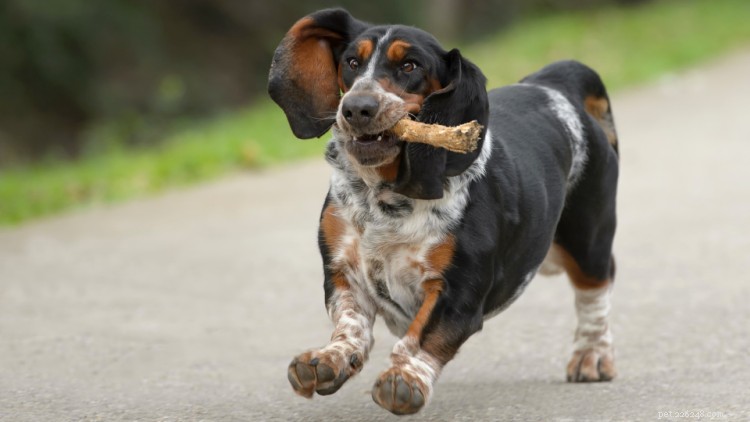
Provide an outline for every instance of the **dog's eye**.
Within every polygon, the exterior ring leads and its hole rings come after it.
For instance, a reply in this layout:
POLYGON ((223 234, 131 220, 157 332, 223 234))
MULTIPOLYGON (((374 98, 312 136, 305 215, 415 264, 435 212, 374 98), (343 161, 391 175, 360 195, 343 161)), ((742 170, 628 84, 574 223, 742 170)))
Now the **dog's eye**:
POLYGON ((350 68, 350 69, 355 71, 359 68, 360 64, 358 60, 355 58, 352 58, 348 59, 348 64, 350 68))
POLYGON ((406 73, 409 73, 416 69, 418 67, 416 63, 412 62, 406 62, 401 65, 401 70, 406 73))

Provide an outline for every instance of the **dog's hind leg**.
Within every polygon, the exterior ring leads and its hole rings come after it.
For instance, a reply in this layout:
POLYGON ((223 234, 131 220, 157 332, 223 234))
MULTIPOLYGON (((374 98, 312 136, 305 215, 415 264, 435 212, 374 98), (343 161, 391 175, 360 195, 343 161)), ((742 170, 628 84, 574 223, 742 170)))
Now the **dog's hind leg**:
POLYGON ((604 141, 600 149, 590 148, 592 156, 583 176, 570 194, 556 231, 553 252, 547 256, 553 256, 568 274, 575 292, 575 303, 578 320, 573 356, 567 368, 567 379, 572 382, 603 381, 611 380, 616 374, 614 363, 614 351, 609 321, 610 297, 614 281, 615 267, 612 249, 616 225, 615 207, 616 185, 618 172, 616 155, 611 146, 604 141))
POLYGON ((575 382, 609 381, 617 375, 614 360, 613 338, 609 322, 610 298, 613 285, 614 262, 612 258, 612 275, 605 278, 599 278, 586 274, 570 253, 556 244, 559 254, 562 258, 562 263, 571 281, 575 295, 575 307, 578 321, 575 337, 573 355, 566 368, 567 381, 575 382))
POLYGON ((578 320, 578 326, 576 330, 573 355, 566 369, 567 381, 575 382, 610 381, 617 375, 614 360, 613 340, 608 320, 610 305, 611 283, 605 281, 601 287, 590 289, 582 289, 575 286, 575 304, 578 320))

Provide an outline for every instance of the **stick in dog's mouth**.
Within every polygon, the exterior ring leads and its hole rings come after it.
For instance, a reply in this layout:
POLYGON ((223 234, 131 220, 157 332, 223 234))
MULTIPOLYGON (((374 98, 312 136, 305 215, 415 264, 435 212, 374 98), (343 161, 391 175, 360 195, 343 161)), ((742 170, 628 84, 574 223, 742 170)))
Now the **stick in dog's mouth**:
POLYGON ((364 144, 376 143, 395 140, 416 143, 421 143, 463 154, 476 150, 483 126, 479 124, 476 120, 455 126, 445 126, 437 124, 431 124, 420 122, 404 117, 398 121, 391 128, 379 133, 362 135, 352 137, 352 141, 364 144))
POLYGON ((437 124, 430 124, 419 122, 405 118, 400 120, 388 131, 402 141, 427 144, 432 146, 446 149, 450 151, 464 154, 473 151, 477 148, 479 137, 481 136, 482 126, 476 120, 456 126, 450 127, 437 124))

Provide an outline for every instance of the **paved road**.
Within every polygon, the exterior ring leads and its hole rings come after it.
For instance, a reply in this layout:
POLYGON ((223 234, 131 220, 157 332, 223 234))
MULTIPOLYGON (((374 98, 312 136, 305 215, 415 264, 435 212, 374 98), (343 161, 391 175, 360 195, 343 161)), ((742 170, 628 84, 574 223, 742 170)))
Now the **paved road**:
MULTIPOLYGON (((341 420, 397 420, 372 402, 368 392, 377 374, 386 368, 388 352, 395 341, 382 324, 376 327, 377 344, 368 367, 336 395, 310 401, 294 396, 286 380, 286 366, 293 354, 325 342, 331 331, 323 307, 320 265, 315 242, 316 219, 330 172, 322 161, 237 177, 155 198, 63 216, 0 232, 0 421, 117 420, 341 420)), ((564 367, 570 351, 574 321, 572 293, 564 278, 536 279, 518 302, 469 341, 444 372, 431 405, 422 414, 407 420, 656 420, 661 412, 719 412, 729 420, 750 420, 750 276, 748 272, 750 248, 750 51, 744 51, 674 78, 615 96, 613 100, 621 140, 622 172, 619 208, 618 277, 614 298, 613 323, 621 375, 613 384, 571 385, 564 383, 564 367)))

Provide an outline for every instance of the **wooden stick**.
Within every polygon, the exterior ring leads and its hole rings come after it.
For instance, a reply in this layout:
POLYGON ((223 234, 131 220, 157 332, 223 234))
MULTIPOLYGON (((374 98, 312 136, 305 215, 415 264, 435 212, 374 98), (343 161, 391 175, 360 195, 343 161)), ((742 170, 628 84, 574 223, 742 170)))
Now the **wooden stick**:
POLYGON ((397 122, 390 131, 398 138, 404 141, 422 143, 446 149, 453 152, 462 153, 467 153, 473 151, 477 148, 478 139, 481 134, 482 126, 476 121, 472 121, 458 126, 452 127, 444 126, 436 124, 430 124, 414 121, 406 118, 397 122))

